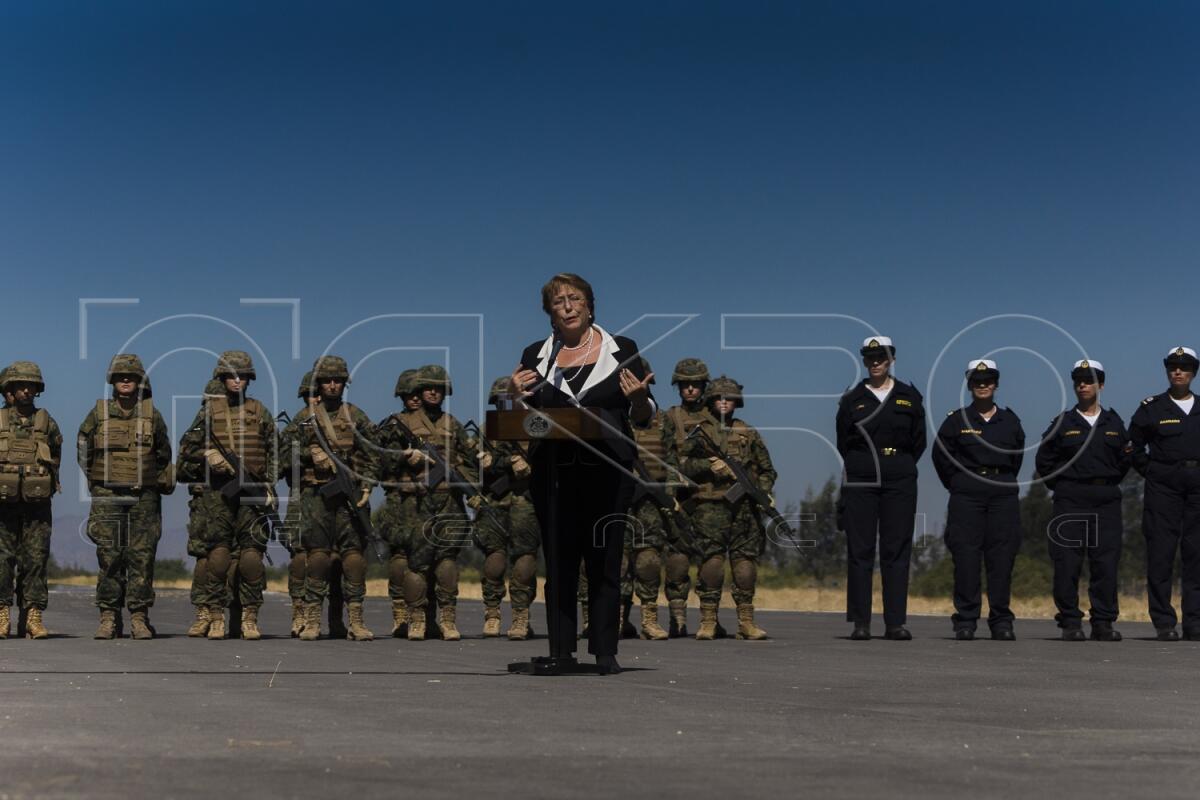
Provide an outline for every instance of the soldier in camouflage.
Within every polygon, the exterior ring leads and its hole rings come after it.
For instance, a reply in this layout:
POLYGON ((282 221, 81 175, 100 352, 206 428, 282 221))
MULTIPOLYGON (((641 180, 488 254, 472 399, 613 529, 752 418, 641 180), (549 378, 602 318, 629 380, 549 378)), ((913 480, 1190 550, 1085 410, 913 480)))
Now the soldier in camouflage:
POLYGON ((367 542, 349 506, 369 509, 370 494, 378 472, 374 426, 362 410, 342 399, 350 377, 345 360, 337 356, 321 356, 313 366, 313 379, 321 401, 299 413, 282 444, 281 459, 284 464, 299 464, 300 544, 306 550, 305 624, 298 637, 304 642, 319 639, 323 601, 327 595, 332 552, 339 553, 343 568, 342 585, 349 617, 347 638, 360 641, 374 639, 362 618, 367 563, 362 551, 367 542), (335 480, 339 464, 350 470, 356 479, 356 497, 321 496, 320 487, 335 480))
POLYGON ((140 359, 134 354, 117 354, 111 361, 106 376, 113 389, 112 399, 100 399, 81 424, 77 437, 77 461, 86 478, 92 501, 87 524, 87 536, 96 545, 99 568, 96 597, 101 619, 95 639, 112 639, 118 635, 122 601, 130 611, 131 636, 135 639, 151 639, 155 635, 147 614, 154 601, 153 578, 156 552, 161 533, 161 496, 174 492, 175 480, 168 429, 153 403, 148 379, 140 359))
MULTIPOLYGON (((291 637, 297 638, 304 627, 305 613, 305 582, 307 567, 306 553, 300 541, 300 513, 299 492, 301 468, 298 464, 281 463, 282 476, 289 488, 289 493, 284 520, 284 535, 280 538, 290 555, 288 570, 288 590, 291 603, 291 637)), ((305 402, 304 410, 310 410, 320 401, 312 382, 312 371, 303 374, 296 396, 305 402)), ((288 421, 280 436, 281 442, 290 439, 297 421, 293 419, 288 421)))
MULTIPOLYGON (((714 639, 727 555, 733 578, 732 594, 738 610, 738 639, 766 639, 766 633, 755 623, 753 601, 757 575, 757 562, 765 547, 765 532, 752 501, 746 496, 731 504, 724 495, 736 482, 729 465, 706 449, 701 440, 685 438, 679 453, 682 472, 698 486, 689 500, 691 519, 697 535, 700 561, 698 591, 701 607, 701 622, 696 639, 714 639)), ((710 382, 703 397, 711 418, 697 423, 726 454, 742 463, 758 487, 769 494, 773 489, 777 475, 764 442, 756 430, 733 415, 744 404, 741 385, 722 375, 710 382)))
MULTIPOLYGON (((485 609, 483 633, 485 637, 499 637, 501 626, 500 604, 505 594, 505 571, 509 572, 508 592, 511 598, 512 622, 506 636, 511 640, 525 640, 532 635, 530 624, 530 606, 536 594, 537 551, 540 545, 540 531, 529 489, 531 469, 527 459, 529 442, 497 442, 492 449, 482 448, 476 452, 484 486, 504 485, 502 491, 493 491, 492 513, 475 514, 475 542, 485 556, 482 572, 482 591, 485 609)), ((500 408, 510 392, 510 378, 506 376, 494 381, 487 401, 500 408)))
POLYGON ((399 528, 407 531, 407 570, 403 576, 404 593, 409 613, 408 640, 425 639, 428 588, 432 583, 438 607, 437 624, 441 637, 452 642, 461 638, 456 622, 456 606, 458 591, 458 567, 456 562, 470 526, 464 509, 462 488, 450 486, 448 479, 428 485, 430 458, 417 447, 422 443, 435 449, 447 463, 459 469, 466 480, 478 481, 475 453, 460 422, 442 408, 445 397, 452 394, 452 385, 446 370, 437 364, 419 368, 412 387, 419 392, 421 404, 419 408, 402 416, 393 415, 382 423, 379 432, 381 445, 393 465, 388 489, 400 489, 400 507, 392 513, 400 520, 399 528), (397 420, 404 423, 421 442, 410 442, 395 424, 397 420))
MULTIPOLYGON (((406 499, 417 493, 418 485, 409 479, 404 444, 398 441, 394 426, 389 430, 387 418, 377 428, 381 447, 380 460, 380 482, 385 492, 385 503, 378 515, 378 528, 390 551, 388 567, 388 592, 391 603, 393 619, 392 637, 405 638, 409 632, 409 611, 405 595, 404 583, 408 568, 408 552, 417 516, 406 513, 406 499)), ((404 408, 398 413, 406 425, 421 405, 420 393, 412 382, 418 373, 418 369, 406 369, 399 374, 393 395, 402 401, 404 408)))
POLYGON ((0 412, 0 638, 7 638, 11 627, 10 614, 14 589, 14 565, 20 574, 25 636, 32 639, 46 639, 49 635, 42 618, 48 599, 46 576, 52 527, 51 497, 61 489, 59 479, 61 460, 62 437, 56 422, 45 410, 36 407, 35 400, 45 389, 41 369, 32 361, 17 361, 5 369, 0 387, 11 400, 0 412))
POLYGON ((230 605, 229 576, 236 559, 237 584, 242 608, 240 626, 243 639, 259 640, 258 614, 266 584, 263 558, 270 532, 267 516, 278 508, 274 487, 279 475, 279 444, 274 415, 260 402, 245 393, 256 374, 250 355, 241 350, 223 352, 213 370, 213 378, 222 382, 222 393, 208 398, 181 440, 179 458, 181 480, 205 484, 206 490, 196 498, 204 510, 209 601, 207 638, 220 640, 226 636, 225 611, 230 605), (244 488, 231 498, 223 490, 236 480, 244 488))
MULTIPOLYGON (((189 477, 181 465, 177 470, 177 480, 186 483, 188 492, 187 553, 195 560, 189 598, 194 608, 194 619, 186 634, 192 638, 206 637, 210 627, 209 607, 215 602, 209 591, 207 552, 208 535, 203 503, 198 499, 205 490, 205 484, 197 482, 188 482, 189 477)), ((224 395, 223 383, 215 378, 208 381, 201 396, 201 410, 208 398, 224 395)))

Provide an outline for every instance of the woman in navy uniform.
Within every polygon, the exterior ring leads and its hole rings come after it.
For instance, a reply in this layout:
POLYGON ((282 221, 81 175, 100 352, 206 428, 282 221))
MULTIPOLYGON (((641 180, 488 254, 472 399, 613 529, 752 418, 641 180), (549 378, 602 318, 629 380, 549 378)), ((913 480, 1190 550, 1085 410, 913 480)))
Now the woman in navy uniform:
POLYGON ((1036 456, 1037 474, 1054 493, 1052 522, 1047 533, 1050 556, 1054 565, 1053 596, 1059 613, 1055 616, 1065 641, 1085 641, 1077 591, 1083 563, 1088 562, 1091 638, 1100 641, 1121 641, 1121 634, 1112 627, 1119 613, 1117 572, 1122 546, 1123 526, 1120 484, 1131 466, 1127 434, 1122 420, 1114 410, 1102 408, 1099 401, 1105 380, 1104 366, 1098 361, 1076 361, 1070 375, 1078 402, 1056 417, 1042 436, 1036 456))
POLYGON ((1147 591, 1150 615, 1160 641, 1178 641, 1177 616, 1171 601, 1173 567, 1178 550, 1182 560, 1181 588, 1184 639, 1200 640, 1200 409, 1190 388, 1200 363, 1192 348, 1176 347, 1163 360, 1169 384, 1168 391, 1145 399, 1133 415, 1130 425, 1131 451, 1134 468, 1145 478, 1143 532, 1146 538, 1147 591))
POLYGON ((911 633, 905 628, 908 584, 917 495, 917 463, 926 448, 926 424, 922 396, 912 385, 897 380, 890 374, 896 351, 891 338, 880 336, 866 339, 860 351, 869 376, 841 397, 836 418, 837 448, 844 461, 843 481, 839 501, 840 518, 847 537, 847 621, 854 624, 851 640, 871 639, 872 587, 877 537, 884 607, 885 639, 911 640, 911 633))
POLYGON ((980 567, 986 568, 989 609, 988 622, 993 640, 1012 640, 1014 615, 1009 607, 1012 569, 1021 539, 1018 498, 1017 474, 1022 464, 1025 438, 1019 418, 1011 410, 997 406, 994 400, 1000 374, 993 360, 971 360, 966 373, 972 404, 951 412, 939 428, 933 460, 939 478, 950 493, 944 538, 954 561, 954 603, 956 610, 952 620, 957 640, 973 640, 981 609, 980 567))

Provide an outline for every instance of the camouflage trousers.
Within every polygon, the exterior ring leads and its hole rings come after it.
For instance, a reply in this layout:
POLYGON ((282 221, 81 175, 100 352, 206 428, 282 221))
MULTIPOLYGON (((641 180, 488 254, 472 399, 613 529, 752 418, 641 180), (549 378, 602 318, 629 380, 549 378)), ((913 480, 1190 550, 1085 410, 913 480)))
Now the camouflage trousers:
POLYGON ((511 495, 500 502, 491 504, 490 511, 477 513, 475 519, 475 545, 485 554, 485 563, 482 575, 482 592, 485 607, 498 608, 506 593, 505 577, 502 565, 506 560, 509 582, 508 588, 514 609, 524 609, 530 606, 536 594, 536 576, 530 576, 527 582, 520 580, 514 570, 517 560, 524 556, 532 556, 535 561, 540 544, 540 530, 532 500, 523 495, 511 495))
POLYGON ((153 605, 155 597, 153 583, 156 552, 161 535, 161 495, 152 489, 136 491, 114 490, 96 486, 91 489, 92 500, 87 523, 87 536, 96 546, 100 574, 97 581, 96 604, 101 610, 119 610, 124 604, 131 611, 145 610, 153 605))
MULTIPOLYGON (((390 554, 388 568, 388 592, 391 600, 396 601, 404 599, 403 578, 408 569, 409 544, 414 535, 413 526, 419 526, 419 516, 416 512, 418 496, 410 494, 403 494, 395 490, 386 492, 384 504, 377 515, 375 523, 378 535, 386 542, 390 554)), ((419 535, 419 527, 415 533, 419 535)))
MULTIPOLYGON (((751 577, 756 573, 756 565, 765 548, 765 531, 758 518, 753 504, 743 499, 734 505, 722 500, 697 500, 689 515, 695 533, 699 561, 701 565, 697 583, 697 593, 701 602, 719 602, 726 558, 732 563, 736 572, 740 564, 748 564, 751 577), (716 580, 715 575, 706 580, 706 564, 719 559, 721 578, 716 580)), ((732 594, 736 604, 752 603, 754 595, 754 576, 742 581, 736 573, 732 594)))
MULTIPOLYGON (((456 492, 433 492, 425 495, 410 494, 401 496, 398 506, 386 507, 389 521, 385 527, 397 538, 388 540, 394 551, 398 545, 407 556, 407 569, 424 577, 426 584, 434 587, 434 597, 439 606, 456 606, 458 591, 456 567, 450 580, 435 581, 434 570, 444 561, 456 562, 464 545, 469 542, 471 525, 463 507, 461 496, 456 492)), ((409 608, 422 608, 427 604, 424 598, 415 601, 408 597, 409 608)))
POLYGON ((218 491, 205 491, 196 498, 196 514, 201 519, 196 531, 203 534, 201 539, 207 570, 199 595, 203 605, 229 607, 231 600, 230 584, 236 583, 242 607, 258 607, 262 605, 266 583, 263 556, 269 536, 265 506, 243 504, 226 498, 218 491), (236 573, 237 581, 229 580, 236 573))
POLYGON ((14 581, 14 568, 20 574, 21 596, 20 601, 25 608, 46 609, 48 598, 46 570, 49 557, 52 526, 51 503, 47 502, 16 502, 0 504, 0 605, 9 606, 13 605, 14 581))
MULTIPOLYGON (((685 541, 671 518, 650 499, 643 497, 629 510, 630 519, 625 528, 621 586, 621 598, 628 601, 636 594, 642 603, 657 603, 662 579, 662 567, 672 555, 679 554, 691 559, 693 546, 685 541), (648 551, 652 551, 653 557, 647 559, 648 551)), ((673 580, 669 575, 665 585, 666 600, 687 599, 691 587, 690 574, 673 580)))
POLYGON ((304 589, 304 601, 314 604, 321 604, 329 594, 328 577, 330 564, 329 553, 335 553, 340 556, 343 568, 341 582, 344 598, 349 603, 362 602, 365 596, 365 574, 366 564, 363 555, 364 542, 348 505, 343 499, 328 499, 320 495, 317 487, 302 487, 297 498, 294 493, 291 502, 299 505, 299 528, 293 539, 293 546, 302 546, 306 554, 306 569, 304 589))

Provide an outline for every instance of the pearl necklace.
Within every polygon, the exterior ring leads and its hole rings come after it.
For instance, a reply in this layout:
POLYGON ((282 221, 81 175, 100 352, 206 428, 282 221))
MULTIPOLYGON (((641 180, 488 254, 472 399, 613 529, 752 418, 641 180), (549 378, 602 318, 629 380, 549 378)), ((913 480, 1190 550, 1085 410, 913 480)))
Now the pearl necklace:
POLYGON ((575 346, 569 346, 563 345, 562 350, 573 351, 591 345, 594 333, 594 328, 589 327, 589 332, 586 340, 575 346))
POLYGON ((568 382, 578 377, 584 367, 588 365, 588 361, 592 350, 592 344, 594 328, 589 333, 587 341, 573 348, 568 348, 564 346, 563 349, 578 349, 586 344, 587 349, 581 362, 577 366, 576 372, 572 376, 568 377, 565 372, 565 367, 558 367, 563 374, 564 382, 568 382))

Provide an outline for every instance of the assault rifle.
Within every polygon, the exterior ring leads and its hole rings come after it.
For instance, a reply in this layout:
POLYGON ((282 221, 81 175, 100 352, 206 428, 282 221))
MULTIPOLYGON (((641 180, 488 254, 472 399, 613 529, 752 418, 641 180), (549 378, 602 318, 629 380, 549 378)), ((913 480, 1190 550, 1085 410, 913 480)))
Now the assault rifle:
POLYGON ((326 445, 318 431, 317 440, 320 447, 330 459, 335 477, 330 481, 321 485, 317 492, 327 500, 337 500, 345 504, 360 535, 372 543, 374 551, 380 563, 386 564, 387 560, 382 550, 380 537, 374 531, 368 507, 361 507, 356 504, 361 490, 349 467, 333 454, 326 445))
POLYGON ((666 492, 662 485, 652 480, 641 458, 636 458, 633 464, 637 482, 634 492, 633 504, 637 503, 644 497, 649 497, 654 504, 668 515, 675 525, 677 530, 684 536, 689 546, 695 547, 694 530, 687 515, 678 510, 677 501, 666 492))
POLYGON ((771 521, 778 532, 789 538, 794 538, 794 534, 789 524, 779 511, 773 506, 770 496, 753 481, 744 465, 723 451, 704 430, 702 426, 696 425, 685 438, 698 440, 714 455, 725 463, 731 470, 735 478, 735 484, 726 491, 725 499, 731 503, 735 503, 743 497, 748 497, 771 521))
MULTIPOLYGON (((257 487, 262 487, 262 493, 270 492, 270 483, 247 469, 239 457, 227 448, 218 436, 212 436, 208 438, 232 469, 234 474, 222 485, 219 491, 226 500, 235 501, 242 495, 261 496, 257 487)), ((264 548, 264 555, 269 565, 274 565, 266 546, 273 541, 278 541, 278 531, 283 529, 283 524, 276 511, 268 505, 264 505, 265 516, 269 527, 267 544, 264 548)))
MULTIPOLYGON (((465 430, 476 437, 482 446, 496 459, 509 457, 502 451, 493 443, 485 435, 474 420, 470 420, 463 425, 465 430)), ((484 484, 493 497, 501 497, 508 492, 511 485, 510 476, 502 473, 489 483, 484 484)), ((481 467, 480 475, 482 484, 484 472, 481 467)))

